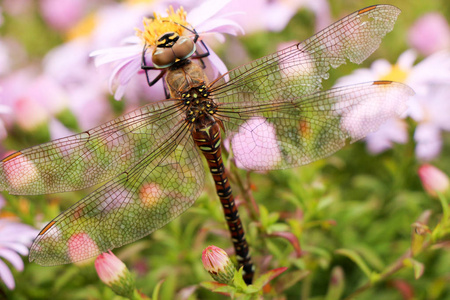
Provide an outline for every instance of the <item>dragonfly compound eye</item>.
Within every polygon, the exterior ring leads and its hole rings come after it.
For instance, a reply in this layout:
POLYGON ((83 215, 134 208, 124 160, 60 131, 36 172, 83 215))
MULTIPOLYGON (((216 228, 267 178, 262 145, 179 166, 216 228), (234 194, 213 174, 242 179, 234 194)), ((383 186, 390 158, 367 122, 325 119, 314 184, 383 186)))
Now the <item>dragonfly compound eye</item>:
POLYGON ((155 67, 160 68, 165 68, 169 67, 173 64, 174 64, 177 58, 175 57, 174 53, 171 48, 167 48, 157 47, 154 51, 152 57, 152 61, 155 67))
POLYGON ((177 34, 173 32, 169 32, 161 36, 158 40, 157 46, 154 51, 152 57, 152 61, 155 67, 160 68, 167 68, 171 66, 179 60, 183 60, 189 57, 194 53, 196 49, 195 44, 191 38, 185 37, 181 37, 177 34))
POLYGON ((180 37, 177 42, 173 45, 172 49, 174 54, 176 58, 181 59, 185 59, 189 57, 194 53, 196 49, 195 44, 192 39, 185 37, 180 37))

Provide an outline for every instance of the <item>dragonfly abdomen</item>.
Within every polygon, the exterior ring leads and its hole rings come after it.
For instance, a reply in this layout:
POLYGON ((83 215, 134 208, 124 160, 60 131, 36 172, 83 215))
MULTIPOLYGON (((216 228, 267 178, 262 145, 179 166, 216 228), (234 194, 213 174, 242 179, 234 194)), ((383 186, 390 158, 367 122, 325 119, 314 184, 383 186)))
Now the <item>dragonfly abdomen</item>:
POLYGON ((242 225, 229 182, 222 159, 221 148, 221 133, 219 123, 206 113, 195 123, 192 133, 194 141, 205 157, 214 180, 217 193, 221 202, 225 215, 226 221, 231 233, 237 259, 240 266, 243 266, 245 274, 243 279, 250 284, 253 276, 253 266, 249 252, 248 246, 242 225))

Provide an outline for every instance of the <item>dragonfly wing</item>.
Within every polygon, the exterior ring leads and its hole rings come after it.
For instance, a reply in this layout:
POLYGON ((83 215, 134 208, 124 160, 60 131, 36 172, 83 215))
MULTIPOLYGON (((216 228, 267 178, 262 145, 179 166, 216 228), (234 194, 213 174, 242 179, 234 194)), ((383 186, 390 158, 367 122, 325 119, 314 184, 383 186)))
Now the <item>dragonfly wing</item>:
POLYGON ((34 242, 30 251, 30 260, 42 265, 55 265, 74 262, 86 259, 136 240, 145 236, 168 223, 192 205, 202 191, 204 180, 204 170, 200 155, 190 135, 189 127, 181 125, 169 132, 169 137, 135 165, 92 193, 58 216, 43 229, 34 242))
POLYGON ((159 141, 167 136, 168 131, 182 119, 178 105, 170 100, 152 103, 88 131, 32 147, 12 154, 0 162, 0 190, 6 190, 13 194, 40 194, 62 192, 81 189, 110 179, 125 170, 152 150, 159 141))
POLYGON ((273 102, 296 98, 312 93, 320 89, 322 80, 328 78, 328 72, 331 67, 336 68, 348 60, 355 63, 360 63, 376 50, 381 42, 382 37, 392 30, 400 10, 392 5, 375 5, 355 12, 338 21, 302 42, 234 69, 215 81, 211 83, 211 91, 218 103, 265 102, 273 102))
POLYGON ((378 81, 331 89, 326 91, 317 92, 300 98, 272 104, 259 105, 231 104, 223 105, 218 113, 219 118, 227 121, 229 127, 237 129, 230 134, 233 153, 238 164, 248 169, 259 170, 279 169, 307 164, 311 162, 330 155, 343 147, 364 137, 371 132, 376 131, 383 122, 392 117, 401 115, 406 109, 407 99, 414 94, 411 88, 403 84, 389 81, 378 81))

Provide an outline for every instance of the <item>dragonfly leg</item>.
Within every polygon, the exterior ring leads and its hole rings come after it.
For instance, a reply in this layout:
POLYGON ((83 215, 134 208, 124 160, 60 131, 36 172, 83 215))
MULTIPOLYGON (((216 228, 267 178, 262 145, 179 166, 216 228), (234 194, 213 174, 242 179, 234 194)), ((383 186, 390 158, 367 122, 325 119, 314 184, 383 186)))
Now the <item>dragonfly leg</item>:
POLYGON ((206 51, 205 53, 199 54, 197 50, 195 55, 190 58, 195 59, 199 59, 201 63, 203 69, 207 68, 202 58, 204 58, 210 55, 209 49, 208 48, 203 41, 200 41, 200 42, 203 46, 206 51))
MULTIPOLYGON (((205 53, 199 54, 197 50, 196 53, 195 51, 196 55, 191 56, 191 59, 199 59, 202 65, 202 68, 205 69, 206 67, 206 66, 202 59, 210 55, 209 49, 203 41, 204 40, 200 40, 200 42, 203 47, 206 51, 205 53)), ((187 29, 190 31, 195 34, 193 41, 195 44, 198 41, 200 36, 199 35, 195 29, 187 29)))

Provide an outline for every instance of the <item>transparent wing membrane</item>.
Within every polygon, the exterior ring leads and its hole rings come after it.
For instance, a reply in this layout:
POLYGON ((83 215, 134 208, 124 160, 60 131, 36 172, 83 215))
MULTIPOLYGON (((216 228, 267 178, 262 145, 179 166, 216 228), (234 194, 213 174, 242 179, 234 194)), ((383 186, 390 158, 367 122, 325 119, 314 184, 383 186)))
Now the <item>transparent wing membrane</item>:
POLYGON ((330 155, 348 144, 358 140, 375 131, 389 118, 400 115, 406 110, 406 101, 414 92, 404 84, 386 81, 366 83, 317 92, 310 95, 287 101, 264 105, 252 104, 233 104, 223 105, 219 113, 220 117, 227 120, 226 124, 230 131, 231 143, 234 155, 239 164, 248 169, 257 170, 271 170, 292 167, 306 164, 330 155))
POLYGON ((43 194, 79 190, 109 180, 132 165, 146 154, 153 151, 155 145, 166 136, 169 130, 183 119, 179 106, 172 101, 167 101, 150 104, 95 128, 85 132, 19 151, 2 160, 0 164, 0 189, 8 191, 13 194, 43 194))
POLYGON ((355 63, 360 63, 378 48, 382 38, 387 33, 392 30, 400 10, 394 6, 386 5, 377 5, 355 12, 340 20, 304 41, 234 69, 223 76, 229 80, 225 83, 219 79, 211 83, 211 90, 218 103, 236 103, 261 102, 272 103, 300 97, 314 92, 320 89, 322 80, 328 78, 328 72, 331 67, 336 68, 348 60, 355 63))
POLYGON ((135 165, 95 191, 58 216, 43 229, 32 245, 30 252, 30 260, 42 265, 55 265, 80 261, 131 242, 143 237, 165 225, 183 212, 192 205, 202 190, 204 179, 204 172, 201 158, 189 134, 189 130, 183 125, 169 132, 169 138, 157 146, 154 151, 140 161, 135 165))

